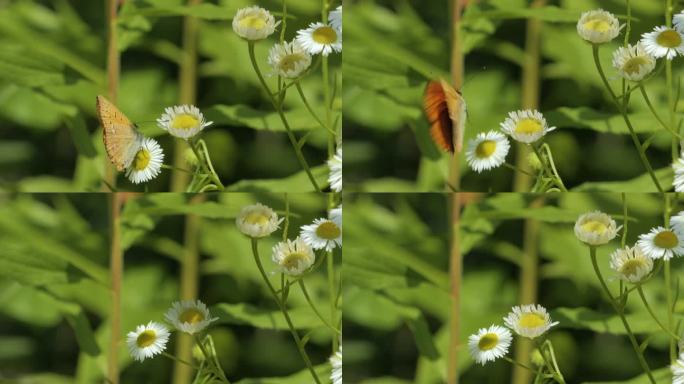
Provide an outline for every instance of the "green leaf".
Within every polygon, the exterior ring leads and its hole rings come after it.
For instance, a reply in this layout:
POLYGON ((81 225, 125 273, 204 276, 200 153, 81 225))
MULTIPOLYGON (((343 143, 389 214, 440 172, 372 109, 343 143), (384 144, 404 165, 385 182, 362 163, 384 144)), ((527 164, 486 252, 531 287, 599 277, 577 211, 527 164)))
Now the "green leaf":
MULTIPOLYGON (((303 370, 291 375, 282 377, 260 378, 248 378, 240 380, 235 384, 297 384, 313 382, 313 379, 309 370, 305 369, 303 370)), ((320 379, 330 377, 331 368, 330 364, 326 362, 313 367, 317 375, 320 379)))
POLYGON ((100 349, 97 344, 94 334, 88 319, 82 309, 80 309, 74 314, 67 314, 66 318, 69 323, 75 332, 76 338, 80 348, 80 351, 91 356, 96 356, 100 354, 100 349))
POLYGON ((483 18, 492 20, 523 19, 532 18, 550 22, 561 22, 576 23, 579 18, 580 14, 575 11, 563 9, 556 6, 543 6, 545 7, 531 8, 507 9, 503 9, 475 12, 467 13, 463 18, 464 22, 483 18))
MULTIPOLYGON (((621 192, 628 191, 631 193, 637 193, 656 192, 657 190, 649 173, 645 173, 635 178, 627 181, 607 182, 586 182, 572 189, 573 192, 603 191, 607 192, 621 192)), ((674 175, 671 166, 653 171, 660 184, 665 190, 669 190, 672 184, 674 175)))
MULTIPOLYGON (((551 311, 551 316, 554 321, 558 321, 561 328, 583 329, 601 333, 605 333, 617 335, 625 335, 626 331, 618 315, 611 313, 603 313, 587 308, 565 308, 561 307, 551 311)), ((634 334, 649 334, 661 331, 658 327, 654 328, 654 324, 653 320, 647 312, 640 312, 639 313, 626 315, 627 320, 634 334)), ((681 319, 683 316, 676 316, 675 319, 681 319)))
MULTIPOLYGON (((245 180, 240 181, 231 185, 226 188, 227 191, 236 192, 266 192, 277 191, 300 192, 312 192, 314 189, 306 173, 302 170, 290 176, 280 179, 267 179, 245 180)), ((329 171, 327 165, 322 165, 311 168, 311 172, 319 187, 323 188, 328 185, 327 179, 329 171)))
MULTIPOLYGON (((611 114, 594 110, 590 108, 584 107, 574 108, 562 107, 555 110, 545 112, 545 116, 551 125, 561 128, 580 128, 591 129, 603 133, 621 134, 624 135, 630 134, 622 115, 618 114, 611 114)), ((634 128, 636 133, 651 133, 664 130, 658 124, 654 124, 653 116, 649 113, 645 112, 634 113, 629 115, 630 120, 634 128)))
POLYGON ((73 141, 80 155, 81 155, 87 158, 93 158, 97 156, 97 152, 93 144, 84 119, 82 115, 74 115, 76 116, 66 118, 65 122, 71 133, 73 141))
MULTIPOLYGON (((269 310, 242 303, 238 304, 221 303, 212 307, 211 313, 219 318, 220 323, 240 325, 249 325, 258 328, 264 329, 287 330, 289 329, 282 312, 278 310, 269 310)), ((301 308, 292 308, 288 310, 289 315, 294 325, 298 329, 311 329, 325 326, 309 308, 299 307, 301 308)))
MULTIPOLYGON (((245 105, 215 105, 207 109, 205 113, 206 119, 212 121, 217 125, 223 125, 252 128, 252 129, 278 132, 285 132, 285 128, 278 113, 255 109, 245 105)), ((292 131, 304 131, 314 129, 319 127, 306 109, 296 109, 294 110, 286 111, 285 115, 292 131)))

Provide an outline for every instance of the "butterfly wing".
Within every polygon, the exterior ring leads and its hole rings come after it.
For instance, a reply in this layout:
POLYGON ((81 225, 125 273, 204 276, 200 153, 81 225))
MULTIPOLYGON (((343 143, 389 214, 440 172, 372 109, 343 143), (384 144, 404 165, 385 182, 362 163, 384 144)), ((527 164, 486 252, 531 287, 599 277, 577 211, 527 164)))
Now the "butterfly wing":
POLYGON ((465 119, 465 101, 459 93, 444 80, 438 81, 430 81, 426 89, 424 100, 424 107, 430 126, 430 133, 436 145, 442 149, 451 153, 460 152, 462 148, 465 119))
POLYGON ((440 81, 430 81, 427 86, 424 98, 424 109, 430 125, 430 133, 436 145, 443 150, 454 153, 453 140, 453 124, 450 118, 446 101, 446 96, 440 81))
POLYGON ((98 118, 103 128, 103 139, 106 151, 110 160, 116 167, 118 171, 122 171, 130 165, 133 160, 138 149, 142 142, 142 135, 138 133, 131 121, 113 104, 102 96, 97 96, 96 101, 96 106, 98 118))

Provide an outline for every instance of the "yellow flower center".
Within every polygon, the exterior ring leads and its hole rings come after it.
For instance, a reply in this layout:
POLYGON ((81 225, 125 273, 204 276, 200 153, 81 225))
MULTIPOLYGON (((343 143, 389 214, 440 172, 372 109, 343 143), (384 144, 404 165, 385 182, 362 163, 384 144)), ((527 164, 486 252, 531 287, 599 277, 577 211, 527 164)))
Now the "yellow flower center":
POLYGON ((597 18, 595 19, 591 19, 585 22, 583 25, 584 28, 598 32, 608 32, 611 28, 611 24, 608 20, 601 18, 597 18))
POLYGON ((270 220, 270 217, 260 212, 251 212, 244 218, 244 222, 248 224, 257 225, 263 226, 264 225, 268 224, 270 220))
POLYGON ((598 234, 603 234, 608 230, 608 226, 604 223, 600 221, 595 220, 591 220, 582 224, 581 227, 584 231, 590 232, 598 234))
POLYGON ((666 30, 657 35, 656 41, 659 45, 668 48, 675 48, 681 45, 682 39, 679 33, 673 30, 666 30))
POLYGON ((319 225, 316 229, 316 234, 320 237, 329 240, 333 240, 339 237, 341 233, 340 229, 334 222, 330 221, 325 221, 319 225))
POLYGON ((543 129, 541 122, 535 119, 527 118, 519 121, 515 128, 515 132, 523 134, 532 134, 537 133, 542 131, 543 129))
POLYGON ((674 248, 678 245, 679 241, 677 237, 673 232, 668 230, 664 230, 657 234, 654 238, 654 244, 660 248, 670 249, 674 248))
POLYGON ((249 28, 257 30, 261 30, 267 25, 266 20, 258 15, 250 15, 243 18, 239 21, 240 26, 245 28, 249 28))
POLYGON ((521 316, 518 322, 518 325, 523 328, 536 328, 545 325, 546 321, 545 317, 540 314, 536 313, 526 313, 521 316))
POLYGON ((193 129, 199 126, 200 124, 199 120, 195 116, 188 114, 178 114, 174 119, 171 124, 172 128, 177 129, 182 129, 186 130, 193 129))
POLYGON ((285 72, 292 71, 296 69, 297 63, 304 60, 304 55, 300 54, 290 54, 283 57, 278 64, 279 69, 285 72))
POLYGON ((637 275, 638 270, 644 266, 643 260, 637 259, 630 259, 625 261, 619 270, 619 272, 627 277, 637 275))
POLYGON ((186 310, 180 314, 179 319, 182 323, 186 323, 195 324, 200 322, 204 320, 204 316, 202 312, 195 308, 191 308, 186 310))
POLYGON ((478 343, 478 347, 481 351, 485 351, 490 350, 496 347, 499 339, 497 334, 495 333, 487 333, 481 337, 478 343))
POLYGON ((309 258, 305 253, 294 252, 289 254, 282 260, 281 265, 287 269, 293 269, 298 267, 300 263, 305 261, 309 258))
POLYGON ((132 167, 137 171, 141 171, 146 169, 151 160, 151 156, 150 152, 146 149, 142 147, 137 153, 134 159, 132 167))
POLYGON ((337 41, 337 33, 334 28, 328 26, 324 26, 318 28, 314 31, 312 36, 314 41, 320 44, 331 44, 337 41))
POLYGON ((136 341, 136 345, 140 348, 142 348, 147 347, 151 345, 155 342, 157 338, 156 333, 152 330, 147 329, 143 332, 137 337, 136 341))
POLYGON ((648 64, 648 59, 644 57, 635 57, 630 59, 625 63, 623 67, 623 71, 629 74, 637 74, 640 70, 641 66, 644 65, 648 64))
POLYGON ((475 151, 477 158, 487 158, 491 156, 495 152, 497 145, 496 141, 490 140, 485 140, 478 144, 475 151))

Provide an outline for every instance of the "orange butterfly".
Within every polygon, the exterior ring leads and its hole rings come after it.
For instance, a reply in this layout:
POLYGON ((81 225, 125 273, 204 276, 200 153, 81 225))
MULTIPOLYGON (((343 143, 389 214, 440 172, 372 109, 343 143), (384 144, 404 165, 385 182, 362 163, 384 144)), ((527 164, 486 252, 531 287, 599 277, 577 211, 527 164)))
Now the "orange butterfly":
POLYGON ((103 139, 107 154, 110 160, 116 167, 118 171, 122 171, 126 168, 130 166, 142 144, 143 136, 137 130, 135 125, 113 104, 104 97, 99 94, 96 98, 96 108, 98 118, 103 128, 103 139))
POLYGON ((424 110, 431 125, 430 132, 435 144, 442 149, 451 153, 460 153, 462 149, 466 114, 466 104, 461 94, 444 80, 430 81, 426 88, 424 99, 424 110))

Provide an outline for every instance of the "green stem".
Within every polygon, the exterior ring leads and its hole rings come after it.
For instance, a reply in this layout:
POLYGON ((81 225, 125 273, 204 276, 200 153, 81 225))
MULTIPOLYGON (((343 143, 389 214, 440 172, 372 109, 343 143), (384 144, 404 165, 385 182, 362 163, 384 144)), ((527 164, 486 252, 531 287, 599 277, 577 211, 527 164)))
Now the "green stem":
POLYGON ((534 177, 535 175, 520 168, 514 165, 505 162, 504 161, 503 166, 516 172, 520 172, 521 173, 529 176, 534 177))
POLYGON ((545 173, 556 181, 555 183, 563 192, 567 192, 567 190, 560 179, 555 176, 553 171, 552 171, 539 150, 533 142, 530 145, 542 165, 544 173, 545 173))
POLYGON ((317 309, 310 297, 303 281, 304 280, 299 280, 298 282, 307 302, 314 312, 319 319, 329 328, 337 334, 341 336, 341 332, 328 322, 321 314, 317 309))
MULTIPOLYGON (((664 260, 664 266, 665 288, 666 294, 668 329, 674 329, 673 309, 672 284, 670 260, 664 260)), ((670 228, 670 218, 672 206, 672 202, 669 193, 664 195, 665 200, 664 219, 665 228, 670 228)), ((670 339, 669 348, 670 358, 673 363, 676 359, 676 344, 674 339, 670 339)))
POLYGON ((507 356, 503 356, 503 359, 507 361, 512 364, 531 371, 533 372, 537 372, 537 370, 532 367, 516 361, 512 359, 507 356))
POLYGON ((645 101, 651 112, 660 124, 664 128, 670 133, 679 139, 684 139, 684 138, 662 120, 655 110, 645 89, 644 83, 640 83, 638 86, 645 101))
POLYGON ((194 154, 197 158, 200 165, 204 172, 208 175, 219 190, 224 190, 225 188, 216 174, 211 170, 207 164, 209 160, 200 154, 197 148, 197 142, 193 140, 189 140, 188 143, 194 154))
POLYGON ((184 364, 191 367, 196 370, 197 370, 200 368, 187 361, 176 357, 166 352, 162 351, 161 354, 166 357, 179 363, 184 364))
POLYGON ((545 157, 548 159, 550 168, 552 172, 554 177, 557 181, 562 191, 567 191, 567 190, 556 168, 552 153, 550 148, 547 143, 543 143, 542 147, 545 151, 547 156, 545 157))
POLYGON ((548 349, 551 361, 551 363, 553 367, 555 372, 557 373, 559 381, 561 384, 565 384, 565 380, 559 367, 557 363, 557 362, 554 349, 550 341, 546 340, 544 344, 545 345, 547 345, 547 349, 548 349))
POLYGON ((330 129, 315 113, 309 103, 300 85, 299 81, 296 81, 295 84, 297 90, 307 110, 316 121, 322 128, 326 130, 335 138, 335 132, 330 129))
POLYGON ((205 358, 205 361, 209 362, 213 362, 213 364, 209 364, 214 374, 220 378, 224 383, 230 384, 230 381, 226 378, 225 374, 220 366, 218 366, 216 362, 211 356, 206 349, 203 343, 198 334, 193 334, 196 342, 205 358))
POLYGON ((305 350, 301 339, 292 322, 287 310, 284 306, 269 279, 263 267, 258 253, 257 240, 255 239, 251 239, 251 246, 254 259, 257 266, 262 277, 283 315, 301 356, 310 372, 314 380, 317 384, 321 384, 321 383, 305 350))
POLYGON ((652 384, 657 384, 645 359, 637 341, 627 321, 622 308, 617 303, 611 293, 601 273, 597 262, 596 251, 596 247, 590 246, 590 255, 593 268, 598 278, 603 289, 608 296, 611 304, 619 316, 627 333, 629 339, 638 358, 639 362, 652 384))
POLYGON ((670 335, 674 339, 678 340, 681 338, 675 334, 663 325, 654 313, 652 309, 648 303, 646 298, 643 292, 642 286, 639 284, 637 288, 638 293, 648 312, 655 321, 661 328, 664 331, 670 335))
POLYGON ((298 145, 297 140, 292 131, 282 109, 282 105, 272 96, 272 93, 261 72, 257 63, 254 50, 255 44, 251 40, 248 44, 249 55, 251 63, 263 88, 269 96, 269 98, 273 106, 276 110, 285 128, 288 137, 294 150, 300 165, 307 175, 316 192, 321 192, 321 190, 317 183, 305 158, 298 145))
MULTIPOLYGON (((622 116, 628 128, 631 137, 640 157, 641 162, 649 174, 655 186, 660 193, 664 192, 653 170, 651 165, 646 156, 643 148, 628 116, 626 110, 620 103, 616 95, 612 89, 606 77, 601 65, 599 55, 599 45, 595 43, 592 47, 594 61, 600 76, 606 88, 609 92, 618 110, 622 116)), ((622 101, 626 104, 626 99, 622 101)))

